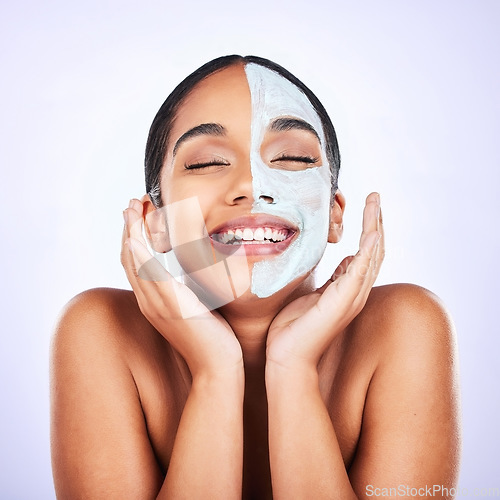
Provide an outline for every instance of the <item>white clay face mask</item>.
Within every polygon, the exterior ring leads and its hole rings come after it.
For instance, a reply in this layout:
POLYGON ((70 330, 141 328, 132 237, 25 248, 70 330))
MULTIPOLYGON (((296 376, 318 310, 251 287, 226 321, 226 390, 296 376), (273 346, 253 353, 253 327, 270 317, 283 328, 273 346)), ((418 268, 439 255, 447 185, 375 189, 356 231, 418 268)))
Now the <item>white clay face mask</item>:
POLYGON ((252 115, 251 132, 251 148, 250 155, 254 202, 252 213, 267 214, 283 218, 298 228, 299 234, 283 253, 255 263, 252 270, 251 291, 260 298, 268 297, 280 290, 298 277, 311 271, 319 262, 325 249, 328 235, 331 191, 331 175, 325 152, 325 140, 321 122, 316 112, 305 95, 290 82, 278 74, 264 67, 251 63, 246 65, 245 70, 251 94, 252 115), (297 118, 303 120, 313 127, 320 139, 322 163, 318 166, 293 171, 269 167, 261 158, 261 146, 268 127, 278 117, 297 118))

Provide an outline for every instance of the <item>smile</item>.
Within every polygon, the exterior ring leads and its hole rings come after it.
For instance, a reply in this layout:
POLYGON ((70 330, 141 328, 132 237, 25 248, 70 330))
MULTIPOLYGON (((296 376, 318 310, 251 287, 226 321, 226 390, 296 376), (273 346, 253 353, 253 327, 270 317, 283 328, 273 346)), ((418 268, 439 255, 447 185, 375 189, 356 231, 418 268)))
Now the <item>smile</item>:
POLYGON ((246 255, 267 255, 281 253, 287 248, 298 232, 298 230, 287 222, 277 217, 260 214, 255 216, 243 217, 229 221, 216 229, 210 234, 210 238, 216 248, 224 252, 224 248, 228 249, 244 246, 246 250, 246 255))
POLYGON ((213 234, 211 238, 220 243, 233 245, 250 244, 264 244, 281 242, 287 239, 290 235, 290 231, 286 229, 275 229, 268 227, 259 227, 255 228, 243 227, 245 228, 229 229, 224 232, 213 234))

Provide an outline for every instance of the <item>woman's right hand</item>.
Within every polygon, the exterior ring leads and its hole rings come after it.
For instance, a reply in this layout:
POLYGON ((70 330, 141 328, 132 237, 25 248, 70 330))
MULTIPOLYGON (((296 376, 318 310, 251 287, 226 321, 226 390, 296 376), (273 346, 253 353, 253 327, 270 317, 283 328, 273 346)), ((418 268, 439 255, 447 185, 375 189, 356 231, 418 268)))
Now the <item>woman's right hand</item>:
POLYGON ((230 369, 243 369, 243 362, 241 347, 230 326, 219 313, 209 310, 187 286, 176 281, 160 263, 151 254, 147 248, 142 232, 144 207, 140 200, 133 199, 124 213, 125 224, 122 245, 121 260, 136 297, 141 312, 158 331, 183 357, 187 363, 193 377, 200 375, 216 376, 230 369), (139 276, 139 271, 146 263, 149 279, 144 279, 139 276))

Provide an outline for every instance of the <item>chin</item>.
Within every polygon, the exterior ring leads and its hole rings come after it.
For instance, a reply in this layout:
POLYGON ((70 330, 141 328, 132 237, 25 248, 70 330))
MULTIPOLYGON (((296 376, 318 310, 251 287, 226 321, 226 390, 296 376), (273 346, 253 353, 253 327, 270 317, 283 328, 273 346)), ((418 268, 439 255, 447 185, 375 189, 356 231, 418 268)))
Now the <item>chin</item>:
MULTIPOLYGON (((252 292, 248 276, 248 281, 241 277, 239 283, 239 292, 236 296, 233 292, 236 287, 226 286, 222 286, 222 283, 227 282, 227 276, 218 282, 218 286, 214 286, 214 281, 208 287, 206 281, 203 287, 200 282, 196 282, 191 279, 186 279, 185 282, 198 296, 210 310, 220 309, 222 311, 239 311, 239 314, 246 315, 245 308, 252 316, 253 310, 259 310, 267 313, 269 309, 279 311, 286 305, 295 299, 311 292, 315 290, 314 283, 314 274, 312 269, 311 271, 293 280, 272 294, 266 297, 261 297, 252 292), (246 284, 246 288, 242 289, 244 284, 246 284)), ((232 274, 233 284, 238 282, 232 274)))

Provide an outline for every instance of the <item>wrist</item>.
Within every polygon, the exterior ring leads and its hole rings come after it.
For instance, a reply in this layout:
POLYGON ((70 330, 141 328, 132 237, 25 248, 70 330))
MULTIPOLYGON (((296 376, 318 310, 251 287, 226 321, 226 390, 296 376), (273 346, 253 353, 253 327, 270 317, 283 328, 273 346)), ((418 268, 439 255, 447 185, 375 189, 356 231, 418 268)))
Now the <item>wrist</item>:
POLYGON ((319 388, 319 378, 316 364, 304 362, 286 365, 268 360, 266 363, 265 373, 266 387, 271 390, 276 386, 280 391, 287 387, 303 387, 307 389, 319 388))
POLYGON ((244 376, 244 368, 243 357, 240 349, 239 353, 234 356, 225 353, 225 355, 217 356, 210 354, 191 360, 185 359, 193 380, 198 379, 206 381, 214 381, 214 382, 227 380, 244 376))
POLYGON ((235 365, 228 367, 219 367, 216 369, 201 369, 192 373, 192 386, 207 391, 214 390, 244 392, 244 387, 245 379, 243 363, 235 365))

